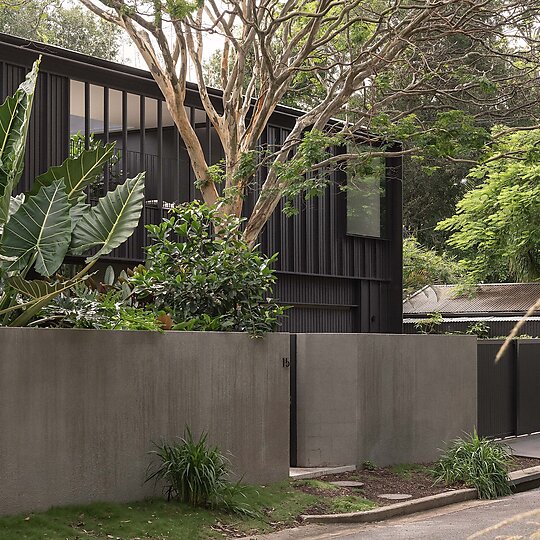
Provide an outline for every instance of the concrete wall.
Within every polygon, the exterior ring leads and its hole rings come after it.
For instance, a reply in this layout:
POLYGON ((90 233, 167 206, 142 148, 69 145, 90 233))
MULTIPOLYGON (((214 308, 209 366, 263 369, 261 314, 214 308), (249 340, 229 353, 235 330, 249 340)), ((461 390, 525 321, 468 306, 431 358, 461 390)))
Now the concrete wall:
POLYGON ((307 467, 358 464, 368 459, 378 465, 430 462, 437 458, 439 449, 456 437, 472 431, 476 424, 477 390, 476 338, 471 336, 348 334, 297 334, 297 365, 298 465, 307 467))
POLYGON ((196 435, 202 430, 209 432, 211 442, 231 452, 234 471, 247 482, 262 483, 277 481, 287 477, 289 464, 289 370, 283 366, 282 358, 289 355, 289 335, 275 334, 255 340, 244 334, 169 332, 165 333, 50 329, 0 328, 0 515, 44 509, 51 506, 102 501, 126 501, 140 499, 155 493, 153 483, 144 483, 152 441, 173 440, 189 425, 196 435))

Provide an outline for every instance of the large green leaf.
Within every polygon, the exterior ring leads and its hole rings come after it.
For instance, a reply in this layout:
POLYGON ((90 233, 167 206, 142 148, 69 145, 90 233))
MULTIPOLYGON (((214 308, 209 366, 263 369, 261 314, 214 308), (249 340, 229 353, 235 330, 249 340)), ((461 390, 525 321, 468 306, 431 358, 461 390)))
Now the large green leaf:
MULTIPOLYGON (((10 198, 10 203, 8 213, 8 220, 19 208, 24 201, 25 200, 25 196, 24 194, 20 194, 18 195, 10 198)), ((0 223, 0 235, 3 233, 4 225, 0 223)))
POLYGON ((106 162, 113 154, 115 143, 111 143, 104 146, 99 146, 94 149, 85 150, 76 158, 68 158, 59 166, 52 167, 45 173, 36 178, 32 187, 31 194, 36 194, 43 185, 51 185, 53 181, 63 178, 64 180, 69 201, 72 206, 77 203, 85 188, 96 180, 100 175, 106 162))
POLYGON ((9 271, 21 271, 35 259, 35 268, 37 272, 45 276, 50 276, 59 268, 69 247, 71 236, 71 229, 70 208, 63 180, 60 179, 43 188, 35 195, 28 197, 6 224, 4 228, 0 253, 7 257, 17 257, 16 261, 8 266, 9 271))
POLYGON ((87 211, 91 208, 90 204, 86 203, 86 195, 83 195, 78 201, 75 205, 70 208, 71 228, 72 233, 77 224, 87 211))
POLYGON ((138 174, 134 179, 129 179, 99 200, 98 204, 94 207, 79 220, 73 232, 71 247, 71 254, 81 254, 95 247, 99 248, 97 252, 86 260, 89 262, 109 253, 129 238, 137 225, 143 208, 144 200, 144 182, 145 172, 138 174))
POLYGON ((46 305, 51 302, 54 297, 78 284, 85 280, 87 276, 72 279, 64 282, 52 283, 41 280, 36 280, 28 281, 18 276, 8 279, 9 285, 18 292, 30 298, 30 300, 25 305, 25 309, 15 320, 10 323, 10 326, 24 326, 46 305))
POLYGON ((19 276, 8 278, 7 283, 18 292, 26 296, 32 300, 39 300, 49 295, 63 291, 86 278, 75 280, 68 280, 61 282, 53 283, 43 280, 27 280, 19 276))
POLYGON ((13 96, 8 97, 0 107, 0 224, 7 223, 11 194, 23 173, 25 147, 39 65, 39 60, 35 62, 32 70, 13 96))

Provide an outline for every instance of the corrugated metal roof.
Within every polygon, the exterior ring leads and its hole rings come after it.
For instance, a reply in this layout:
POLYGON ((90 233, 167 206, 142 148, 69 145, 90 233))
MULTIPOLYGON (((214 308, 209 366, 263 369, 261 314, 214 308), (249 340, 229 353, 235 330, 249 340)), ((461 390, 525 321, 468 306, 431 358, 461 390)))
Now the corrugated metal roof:
POLYGON ((430 313, 439 312, 444 315, 459 314, 521 313, 525 313, 540 296, 540 282, 533 283, 519 283, 485 284, 479 285, 474 296, 470 297, 465 295, 455 297, 455 285, 435 285, 425 287, 404 301, 403 306, 404 315, 424 315, 430 313))
MULTIPOLYGON (((516 323, 521 320, 521 316, 508 317, 486 316, 484 317, 442 317, 441 323, 451 322, 456 323, 465 322, 463 323, 476 322, 507 322, 516 323)), ((418 322, 419 318, 404 318, 403 321, 404 324, 413 324, 418 322)), ((540 317, 531 317, 527 318, 527 321, 536 322, 540 322, 540 317)))

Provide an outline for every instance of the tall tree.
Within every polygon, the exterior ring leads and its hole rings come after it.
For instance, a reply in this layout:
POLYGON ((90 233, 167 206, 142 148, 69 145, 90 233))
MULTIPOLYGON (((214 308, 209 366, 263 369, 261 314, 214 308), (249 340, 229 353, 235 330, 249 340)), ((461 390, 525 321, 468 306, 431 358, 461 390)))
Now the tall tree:
POLYGON ((6 33, 29 39, 34 39, 87 54, 115 61, 119 51, 121 30, 116 26, 104 21, 88 10, 79 6, 67 5, 61 0, 0 0, 0 32, 6 33))
POLYGON ((471 281, 477 282, 494 281, 527 281, 540 279, 540 130, 523 131, 512 133, 499 129, 495 131, 496 143, 485 154, 483 163, 472 169, 468 177, 479 185, 466 193, 458 204, 456 214, 440 223, 438 227, 450 233, 449 245, 463 260, 471 281))
MULTIPOLYGON (((313 194, 313 184, 305 175, 312 170, 323 171, 343 160, 357 158, 357 151, 345 151, 336 156, 327 150, 333 144, 355 141, 356 130, 367 127, 377 136, 367 141, 372 156, 406 154, 423 150, 433 157, 448 156, 454 160, 487 142, 488 132, 476 125, 475 118, 454 109, 465 99, 486 105, 503 116, 518 91, 524 96, 535 92, 537 75, 536 32, 540 5, 523 0, 224 0, 201 0, 195 4, 184 0, 161 0, 149 2, 138 0, 80 0, 103 19, 124 28, 140 52, 164 95, 170 112, 185 143, 204 201, 218 205, 221 213, 241 214, 243 199, 260 165, 269 170, 246 226, 245 238, 253 244, 281 198, 306 191, 313 194), (310 76, 322 82, 323 94, 297 119, 290 133, 278 148, 259 148, 260 135, 277 105, 301 76, 310 76), (219 197, 215 171, 211 169, 184 107, 187 74, 191 62, 199 85, 202 104, 223 146, 225 157, 224 177, 225 197, 219 197), (206 36, 217 33, 223 36, 224 44, 220 67, 223 95, 219 103, 211 99, 204 86, 203 51, 206 36), (479 55, 508 65, 511 76, 491 69, 481 71, 467 59, 479 55), (424 125, 418 113, 427 107, 437 112, 431 125, 424 125), (403 150, 386 142, 396 137, 409 143, 403 150), (461 58, 448 56, 448 46, 460 49, 461 58), (329 121, 336 116, 345 121, 329 129, 329 121), (424 95, 429 103, 417 104, 413 98, 424 95), (410 97, 412 105, 406 110, 400 105, 410 97), (492 88, 506 89, 494 98, 492 88)), ((315 175, 315 186, 324 185, 320 175, 315 175)))
POLYGON ((453 258, 445 254, 441 255, 433 250, 425 248, 413 237, 409 237, 404 240, 403 251, 403 296, 406 297, 428 285, 443 284, 450 284, 454 285, 462 283, 463 278, 463 270, 458 262, 453 258))

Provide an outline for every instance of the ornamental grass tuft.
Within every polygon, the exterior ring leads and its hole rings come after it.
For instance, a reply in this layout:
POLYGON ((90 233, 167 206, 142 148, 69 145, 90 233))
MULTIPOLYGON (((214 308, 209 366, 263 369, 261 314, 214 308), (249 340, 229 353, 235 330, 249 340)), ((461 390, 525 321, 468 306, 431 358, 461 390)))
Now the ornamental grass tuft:
POLYGON ((210 446, 207 442, 207 434, 203 433, 198 440, 194 439, 190 429, 186 428, 184 435, 178 442, 156 444, 156 449, 150 452, 157 457, 157 467, 147 475, 147 480, 164 481, 164 490, 168 500, 177 500, 195 507, 200 507, 240 514, 250 517, 255 517, 255 513, 251 509, 242 499, 246 498, 244 490, 239 482, 233 483, 229 481, 231 472, 229 459, 215 446, 210 446))
POLYGON ((475 429, 473 434, 456 440, 444 453, 436 464, 433 471, 437 482, 444 483, 448 485, 461 482, 470 487, 476 488, 481 499, 491 499, 511 494, 508 474, 510 465, 513 459, 511 452, 508 446, 495 441, 479 437, 475 429))

